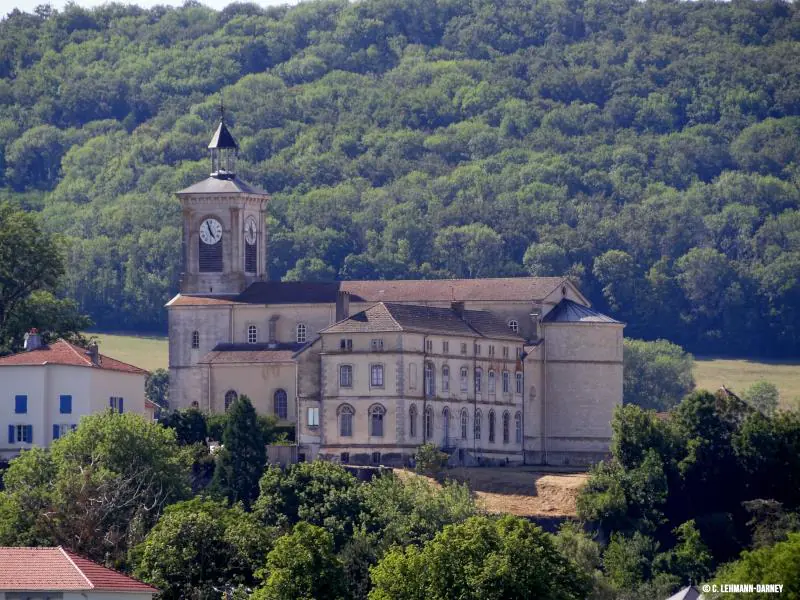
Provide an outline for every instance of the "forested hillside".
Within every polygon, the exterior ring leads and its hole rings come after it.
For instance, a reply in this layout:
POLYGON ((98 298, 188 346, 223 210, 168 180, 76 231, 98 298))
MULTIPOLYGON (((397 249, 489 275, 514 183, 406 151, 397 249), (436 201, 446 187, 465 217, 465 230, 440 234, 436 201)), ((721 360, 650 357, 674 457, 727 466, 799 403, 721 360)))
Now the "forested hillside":
POLYGON ((112 4, 93 10, 40 8, 36 14, 11 13, 0 24, 0 198, 41 213, 46 229, 63 234, 69 258, 65 291, 102 327, 156 329, 165 324, 164 302, 177 290, 180 270, 180 213, 173 192, 208 174, 207 146, 223 96, 231 126, 242 147, 241 175, 271 192, 270 278, 292 279, 462 277, 570 273, 598 306, 628 323, 627 336, 664 337, 702 352, 797 354, 800 345, 800 6, 778 1, 691 2, 616 0, 364 0, 354 4, 333 0, 272 9, 235 3, 219 13, 190 1, 181 8, 142 9, 112 4))

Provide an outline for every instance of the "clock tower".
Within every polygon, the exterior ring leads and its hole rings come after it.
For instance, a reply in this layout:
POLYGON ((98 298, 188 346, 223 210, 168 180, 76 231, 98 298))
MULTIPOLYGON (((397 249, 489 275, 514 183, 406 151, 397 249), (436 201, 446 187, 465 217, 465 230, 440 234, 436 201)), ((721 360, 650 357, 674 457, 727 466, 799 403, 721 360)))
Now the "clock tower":
POLYGON ((236 161, 238 154, 238 144, 228 129, 222 112, 218 127, 208 147, 211 155, 211 172, 208 178, 178 192, 183 218, 183 272, 181 284, 181 294, 238 294, 253 282, 266 280, 266 210, 269 197, 266 192, 236 176, 236 161))

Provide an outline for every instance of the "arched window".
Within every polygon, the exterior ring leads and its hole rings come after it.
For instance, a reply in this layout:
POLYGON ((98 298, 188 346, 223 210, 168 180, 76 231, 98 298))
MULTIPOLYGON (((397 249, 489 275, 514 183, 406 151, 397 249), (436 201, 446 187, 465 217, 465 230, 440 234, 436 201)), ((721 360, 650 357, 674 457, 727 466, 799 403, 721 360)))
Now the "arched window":
POLYGON ((489 431, 488 435, 490 444, 495 442, 495 429, 496 419, 494 410, 490 410, 488 417, 488 423, 489 431))
POLYGON ((280 419, 288 419, 288 399, 287 392, 282 389, 278 389, 274 394, 274 414, 280 419))
POLYGON ((466 408, 462 408, 460 415, 461 433, 461 438, 465 440, 467 439, 468 427, 468 412, 466 408))
POLYGON ((496 373, 491 369, 488 373, 488 392, 491 394, 495 393, 496 389, 496 373))
POLYGON ((339 386, 341 387, 348 388, 352 387, 352 383, 353 381, 352 377, 353 371, 352 365, 340 365, 339 370, 339 386))
POLYGON ((296 343, 305 343, 307 340, 307 330, 306 325, 302 323, 298 323, 296 326, 296 343))
POLYGON ((192 332, 191 337, 191 348, 194 349, 198 349, 200 340, 199 331, 196 330, 192 332))
POLYGON ((416 406, 412 404, 409 410, 409 431, 410 437, 415 438, 417 435, 417 410, 416 406))
POLYGON ((339 425, 340 436, 345 437, 352 437, 353 421, 354 409, 349 405, 345 404, 338 407, 339 425))
POLYGON ((247 332, 247 340, 249 344, 254 344, 258 342, 258 328, 254 325, 249 325, 247 332))
POLYGON ((468 367, 461 367, 460 372, 460 392, 464 393, 468 392, 468 367))
POLYGON ((230 390, 226 392, 224 399, 224 405, 226 412, 230 407, 238 398, 237 392, 233 390, 230 390))
POLYGON ((442 379, 441 386, 443 392, 449 392, 450 368, 446 365, 442 367, 442 379))
POLYGON ((522 443, 522 422, 521 413, 517 412, 515 415, 515 440, 518 444, 522 443))
POLYGON ((503 435, 503 443, 508 444, 510 440, 510 415, 508 411, 504 411, 502 419, 503 435))
POLYGON ((502 389, 503 393, 510 393, 510 373, 505 370, 502 373, 502 389))
POLYGON ((446 446, 448 445, 449 435, 449 430, 450 412, 448 407, 444 407, 442 411, 443 425, 443 445, 446 446))
POLYGON ((517 371, 515 375, 516 385, 516 394, 521 395, 523 392, 523 376, 522 372, 517 371))
POLYGON ((424 433, 426 441, 430 441, 433 436, 433 410, 429 405, 425 410, 423 419, 424 433))
POLYGON ((384 434, 384 422, 385 408, 378 404, 376 404, 369 408, 370 424, 370 435, 376 437, 382 437, 384 434))
POLYGON ((513 332, 518 333, 519 331, 519 324, 517 320, 513 319, 512 319, 508 321, 508 326, 513 332))
POLYGON ((424 368, 424 390, 426 396, 435 396, 434 377, 434 371, 433 366, 430 362, 426 362, 424 368))
POLYGON ((476 367, 474 376, 475 380, 475 389, 476 393, 480 393, 482 388, 482 369, 476 367))
POLYGON ((482 413, 478 408, 475 412, 474 421, 474 440, 481 440, 481 433, 482 413))

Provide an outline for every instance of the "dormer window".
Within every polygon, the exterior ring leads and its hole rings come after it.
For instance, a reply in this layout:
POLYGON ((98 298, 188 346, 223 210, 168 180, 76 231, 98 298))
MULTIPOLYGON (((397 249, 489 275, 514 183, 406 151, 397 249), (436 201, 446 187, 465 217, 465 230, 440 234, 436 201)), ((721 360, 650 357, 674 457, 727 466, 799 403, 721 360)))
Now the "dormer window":
POLYGON ((513 319, 512 319, 508 321, 508 325, 509 329, 515 333, 519 333, 519 324, 517 320, 513 319))

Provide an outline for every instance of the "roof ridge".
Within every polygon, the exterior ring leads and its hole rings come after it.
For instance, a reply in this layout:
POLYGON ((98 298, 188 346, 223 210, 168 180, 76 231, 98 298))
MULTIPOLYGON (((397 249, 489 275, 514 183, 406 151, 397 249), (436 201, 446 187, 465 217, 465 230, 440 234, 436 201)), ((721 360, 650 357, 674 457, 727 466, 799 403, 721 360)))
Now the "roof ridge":
MULTIPOLYGON (((80 347, 73 344, 63 338, 58 338, 56 343, 61 342, 65 344, 82 360, 86 362, 88 366, 92 367, 94 365, 91 360, 87 358, 82 352, 78 352, 77 348, 80 348, 80 347)), ((81 348, 81 350, 86 350, 82 348, 81 348)))
POLYGON ((400 331, 407 331, 395 318, 388 304, 382 301, 378 303, 384 308, 387 313, 394 324, 399 327, 400 331))
POLYGON ((69 551, 63 548, 60 544, 57 549, 66 557, 69 562, 77 571, 83 578, 87 583, 89 587, 88 589, 94 589, 95 587, 93 583, 77 564, 74 561, 71 556, 69 551))

